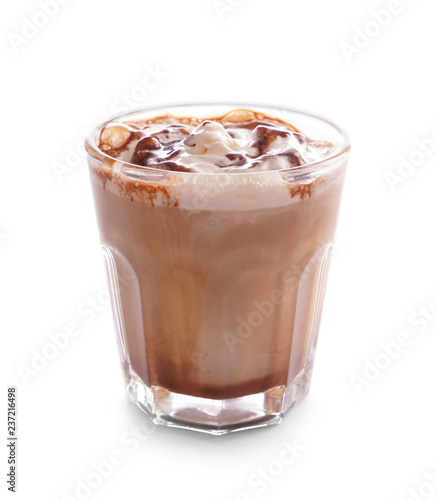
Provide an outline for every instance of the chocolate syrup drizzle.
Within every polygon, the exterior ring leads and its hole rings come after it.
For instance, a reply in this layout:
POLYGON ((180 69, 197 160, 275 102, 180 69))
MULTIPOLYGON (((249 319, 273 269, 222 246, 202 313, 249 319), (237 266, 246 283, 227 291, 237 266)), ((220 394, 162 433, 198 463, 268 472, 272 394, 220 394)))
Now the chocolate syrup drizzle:
MULTIPOLYGON (((306 164, 301 154, 295 147, 295 139, 302 148, 306 147, 311 141, 291 125, 278 119, 274 119, 245 110, 236 110, 222 117, 204 121, 194 118, 181 119, 169 116, 160 117, 141 123, 143 129, 136 124, 131 123, 130 134, 125 139, 116 143, 107 138, 105 143, 103 134, 110 137, 110 124, 102 132, 100 140, 100 149, 110 156, 115 158, 136 142, 133 152, 127 162, 140 166, 156 168, 173 171, 190 172, 194 170, 177 161, 177 157, 181 151, 186 150, 186 145, 195 146, 195 134, 191 133, 185 125, 193 127, 213 121, 221 124, 231 137, 235 138, 234 129, 246 129, 251 131, 252 139, 248 147, 254 154, 234 153, 225 154, 225 160, 219 162, 215 165, 225 171, 250 169, 261 165, 273 157, 280 157, 285 159, 283 164, 289 167, 296 167, 306 164), (279 137, 284 139, 289 138, 290 145, 278 153, 270 152, 271 144, 279 137), (235 112, 244 117, 244 112, 249 119, 234 121, 235 112), (154 132, 147 131, 150 125, 158 125, 162 123, 162 127, 157 130, 153 127, 154 132)), ((125 134, 126 129, 121 129, 121 135, 125 134)), ((122 128, 122 123, 114 126, 122 128)))

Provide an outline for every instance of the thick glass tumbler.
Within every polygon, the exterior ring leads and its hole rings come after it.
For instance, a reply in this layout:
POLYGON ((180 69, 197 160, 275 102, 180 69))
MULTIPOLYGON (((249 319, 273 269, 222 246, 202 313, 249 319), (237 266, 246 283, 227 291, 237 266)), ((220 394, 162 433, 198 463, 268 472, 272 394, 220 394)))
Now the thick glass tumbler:
MULTIPOLYGON (((86 142, 94 199, 107 271, 120 353, 129 397, 157 423, 218 434, 281 422, 283 414, 308 393, 324 296, 328 265, 336 224, 349 146, 347 135, 330 121, 303 112, 267 106, 242 105, 255 113, 286 120, 309 138, 325 141, 331 146, 323 159, 303 165, 274 171, 202 172, 185 172, 140 166, 109 155, 98 144, 106 122, 86 142)), ((191 104, 146 109, 118 117, 113 123, 140 123, 158 116, 210 118, 228 113, 241 106, 229 104, 191 104)))

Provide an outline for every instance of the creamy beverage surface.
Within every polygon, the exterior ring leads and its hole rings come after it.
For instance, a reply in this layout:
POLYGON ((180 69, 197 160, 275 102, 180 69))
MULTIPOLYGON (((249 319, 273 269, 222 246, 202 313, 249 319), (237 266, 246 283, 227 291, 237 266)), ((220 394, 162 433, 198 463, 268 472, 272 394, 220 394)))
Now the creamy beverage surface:
POLYGON ((309 139, 294 127, 286 122, 244 109, 238 109, 220 117, 203 120, 192 118, 179 118, 169 115, 162 116, 141 122, 120 122, 114 121, 106 125, 101 133, 98 146, 101 151, 112 157, 135 165, 181 172, 197 172, 218 173, 272 171, 287 169, 317 162, 332 154, 335 146, 327 141, 318 141, 309 139))

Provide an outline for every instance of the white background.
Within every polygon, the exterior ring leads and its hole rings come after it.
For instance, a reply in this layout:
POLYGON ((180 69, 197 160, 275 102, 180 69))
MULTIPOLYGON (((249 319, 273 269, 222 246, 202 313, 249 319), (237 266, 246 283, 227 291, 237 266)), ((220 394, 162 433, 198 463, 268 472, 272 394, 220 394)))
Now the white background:
POLYGON ((220 15, 213 0, 104 0, 65 0, 46 23, 39 1, 1 2, 1 93, 0 272, 2 400, 0 422, 1 495, 6 491, 6 387, 18 386, 18 491, 14 498, 56 500, 76 498, 79 481, 92 481, 91 499, 184 498, 218 500, 289 498, 303 500, 329 497, 346 500, 436 498, 436 489, 425 477, 436 472, 435 338, 436 324, 436 200, 435 27, 436 6, 433 0, 402 1, 392 5, 388 0, 310 0, 302 1, 222 0, 228 9, 220 15), (196 100, 242 100, 292 106, 328 116, 348 130, 353 144, 337 235, 338 246, 332 264, 311 391, 307 399, 288 414, 280 426, 216 437, 176 429, 141 427, 147 418, 125 398, 110 309, 106 304, 92 316, 78 314, 94 296, 103 297, 106 283, 86 164, 78 147, 85 133, 118 110, 121 95, 134 96, 133 106, 196 100), (51 342, 49 335, 61 332, 73 321, 81 331, 44 366, 24 377, 23 371, 51 342), (381 344, 393 341, 404 331, 409 341, 396 359, 386 361, 381 344), (93 463, 107 461, 118 450, 120 464, 99 484, 93 463), (301 449, 293 464, 279 464, 286 442, 301 449), (398 172, 401 156, 415 163, 415 168, 404 167, 391 189, 385 172, 398 172), (151 70, 161 75, 152 90, 138 87, 151 70), (270 482, 263 488, 249 484, 266 469, 270 482), (363 372, 367 362, 390 364, 378 372, 363 372), (353 380, 366 375, 373 379, 359 390, 353 380), (375 20, 375 12, 389 9, 392 13, 375 20), (421 154, 416 141, 424 141, 427 151, 421 154), (56 176, 60 164, 69 170, 56 176), (42 25, 32 30, 27 21, 42 25))

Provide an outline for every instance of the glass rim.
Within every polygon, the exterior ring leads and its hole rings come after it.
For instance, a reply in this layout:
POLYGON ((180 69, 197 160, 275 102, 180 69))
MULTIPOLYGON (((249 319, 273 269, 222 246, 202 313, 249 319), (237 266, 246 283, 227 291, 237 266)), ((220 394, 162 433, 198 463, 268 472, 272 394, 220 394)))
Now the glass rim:
MULTIPOLYGON (((320 167, 330 164, 334 160, 346 155, 350 150, 351 146, 349 136, 345 130, 330 119, 318 114, 296 108, 274 104, 239 101, 193 101, 162 104, 142 107, 120 114, 116 114, 96 127, 84 140, 85 150, 90 157, 102 161, 106 159, 119 163, 127 167, 144 173, 149 172, 164 174, 169 172, 173 175, 206 175, 210 176, 221 175, 247 175, 281 173, 303 173, 320 172, 320 167), (146 166, 142 166, 112 157, 100 149, 96 143, 95 138, 107 124, 143 112, 154 112, 191 107, 213 107, 222 106, 234 107, 235 109, 242 108, 255 112, 256 108, 284 113, 285 112, 296 114, 319 122, 329 126, 336 130, 340 135, 342 142, 333 153, 318 161, 283 169, 258 171, 244 170, 240 171, 194 172, 181 172, 146 166)), ((269 117, 274 118, 274 115, 269 117)))

